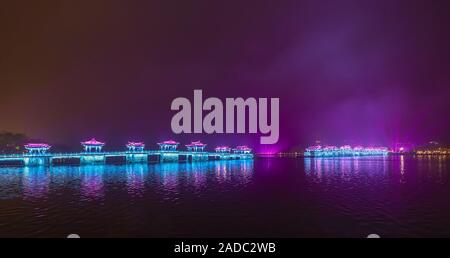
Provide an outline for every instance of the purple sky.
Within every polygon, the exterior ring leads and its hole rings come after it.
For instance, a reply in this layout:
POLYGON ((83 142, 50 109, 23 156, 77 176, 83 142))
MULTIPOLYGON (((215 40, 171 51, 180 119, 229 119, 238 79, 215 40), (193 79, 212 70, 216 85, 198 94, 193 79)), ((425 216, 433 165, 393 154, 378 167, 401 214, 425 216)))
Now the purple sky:
POLYGON ((171 116, 170 103, 174 98, 182 96, 192 98, 193 89, 203 89, 205 97, 279 97, 281 106, 280 139, 278 146, 266 147, 271 150, 286 149, 312 144, 316 140, 338 145, 343 143, 388 145, 398 141, 420 143, 434 140, 450 143, 450 81, 450 21, 448 1, 391 1, 148 1, 94 1, 84 4, 71 1, 5 3, 0 12, 0 50, 0 130, 20 132, 51 142, 77 145, 79 141, 94 137, 118 147, 128 140, 144 140, 152 148, 154 142, 170 138, 183 142, 200 139, 212 145, 247 143, 260 150, 258 135, 172 135, 170 127, 171 116))

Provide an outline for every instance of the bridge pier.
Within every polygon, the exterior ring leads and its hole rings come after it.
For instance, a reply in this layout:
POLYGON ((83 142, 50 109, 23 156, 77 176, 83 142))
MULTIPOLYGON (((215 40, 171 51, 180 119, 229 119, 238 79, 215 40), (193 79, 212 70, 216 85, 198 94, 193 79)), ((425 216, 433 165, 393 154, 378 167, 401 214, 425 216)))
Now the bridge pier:
POLYGON ((148 155, 143 153, 127 153, 126 156, 126 162, 129 163, 147 163, 148 159, 148 155))
POLYGON ((162 152, 160 155, 160 162, 178 162, 179 158, 179 153, 167 152, 162 152))
POLYGON ((232 159, 232 156, 229 154, 220 154, 219 157, 220 160, 227 160, 232 159))
POLYGON ((202 161, 208 161, 209 157, 208 159, 209 155, 206 153, 193 153, 192 155, 191 153, 192 159, 193 162, 202 161))
POLYGON ((36 157, 30 156, 32 157, 24 157, 23 159, 25 167, 26 166, 48 166, 51 164, 49 156, 34 156, 36 157))
POLYGON ((105 164, 106 162, 106 157, 105 155, 97 154, 86 154, 88 155, 84 155, 80 156, 80 164, 84 165, 89 164, 105 164))
POLYGON ((253 154, 241 154, 237 156, 236 159, 246 160, 249 159, 253 159, 253 154))
POLYGON ((209 155, 208 158, 208 160, 220 160, 221 159, 220 155, 209 155))

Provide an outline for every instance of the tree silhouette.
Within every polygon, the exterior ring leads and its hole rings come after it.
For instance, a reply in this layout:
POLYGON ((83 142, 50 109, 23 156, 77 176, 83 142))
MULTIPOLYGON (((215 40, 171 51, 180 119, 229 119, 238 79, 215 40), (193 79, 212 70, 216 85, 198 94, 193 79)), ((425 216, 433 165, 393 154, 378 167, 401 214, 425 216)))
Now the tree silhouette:
POLYGON ((18 153, 23 152, 24 148, 23 149, 23 145, 30 141, 30 138, 25 135, 26 134, 19 133, 15 133, 3 131, 4 132, 0 132, 0 153, 18 153))

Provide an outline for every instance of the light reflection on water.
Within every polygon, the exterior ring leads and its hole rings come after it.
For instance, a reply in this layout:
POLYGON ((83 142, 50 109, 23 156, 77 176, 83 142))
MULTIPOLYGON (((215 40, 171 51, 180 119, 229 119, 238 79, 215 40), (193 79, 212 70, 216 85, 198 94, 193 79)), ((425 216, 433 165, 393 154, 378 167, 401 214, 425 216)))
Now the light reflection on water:
POLYGON ((62 187, 78 188, 83 197, 95 199, 102 199, 105 194, 105 187, 120 187, 120 183, 125 183, 127 191, 130 195, 141 196, 145 190, 147 180, 153 186, 157 185, 159 191, 178 192, 180 184, 198 189, 202 188, 206 183, 208 178, 212 179, 219 183, 226 183, 233 180, 233 184, 244 185, 250 181, 253 170, 253 161, 220 161, 216 162, 190 163, 135 164, 127 165, 96 165, 74 166, 34 167, 6 167, 0 168, 0 199, 15 198, 20 195, 25 199, 30 198, 45 198, 49 193, 51 186, 55 191, 62 187))
POLYGON ((50 178, 50 173, 48 168, 42 167, 32 168, 26 167, 23 169, 22 184, 24 198, 41 198, 46 196, 49 190, 50 178))
POLYGON ((365 236, 371 233, 376 233, 382 236, 450 236, 450 210, 449 161, 448 157, 416 156, 396 156, 392 157, 324 158, 267 158, 250 161, 219 161, 199 163, 180 163, 113 165, 35 167, 26 168, 14 167, 0 167, 0 236, 59 236, 74 232, 86 236, 191 236, 195 237, 214 236, 224 237, 255 236, 279 237, 292 236, 365 236))
POLYGON ((447 172, 449 160, 447 156, 424 156, 406 157, 402 155, 397 157, 361 157, 327 158, 304 158, 304 164, 305 172, 311 180, 315 180, 319 182, 325 180, 338 177, 342 180, 349 180, 357 178, 361 171, 366 172, 362 176, 368 176, 387 177, 389 173, 399 173, 401 183, 406 183, 407 175, 408 171, 406 163, 410 166, 413 171, 418 171, 420 176, 424 176, 437 182, 445 183, 448 178, 447 172))
POLYGON ((319 182, 327 182, 331 179, 335 180, 337 179, 349 181, 362 176, 370 176, 381 177, 385 176, 388 171, 388 166, 391 159, 387 157, 343 157, 339 158, 304 158, 305 172, 309 179, 319 182))

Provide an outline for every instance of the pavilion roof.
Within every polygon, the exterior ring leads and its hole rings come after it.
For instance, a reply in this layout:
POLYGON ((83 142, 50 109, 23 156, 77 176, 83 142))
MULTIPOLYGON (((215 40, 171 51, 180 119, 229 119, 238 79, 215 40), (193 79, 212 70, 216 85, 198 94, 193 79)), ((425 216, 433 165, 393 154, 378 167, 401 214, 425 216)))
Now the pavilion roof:
POLYGON ((24 147, 28 149, 32 149, 35 148, 37 149, 41 148, 45 148, 47 149, 51 147, 50 145, 42 143, 29 143, 24 146, 24 147))
POLYGON ((317 145, 315 146, 311 146, 305 149, 308 151, 315 151, 323 149, 322 148, 322 146, 321 145, 317 145))
POLYGON ((105 145, 105 143, 97 141, 95 138, 92 138, 91 140, 83 142, 80 143, 83 145, 97 146, 101 146, 105 145))
POLYGON ((204 144, 199 141, 195 141, 191 142, 192 143, 185 146, 187 147, 204 147, 207 145, 205 144, 204 144))
POLYGON ((216 150, 230 150, 231 148, 227 146, 219 146, 214 149, 216 150))
POLYGON ((128 142, 126 146, 133 147, 145 147, 145 143, 141 142, 128 142))
POLYGON ((157 144, 159 145, 178 145, 179 143, 173 140, 168 140, 164 141, 160 143, 157 144))
POLYGON ((250 150, 252 149, 247 146, 243 145, 242 146, 238 146, 237 145, 236 150, 242 150, 240 151, 246 150, 250 150))

